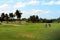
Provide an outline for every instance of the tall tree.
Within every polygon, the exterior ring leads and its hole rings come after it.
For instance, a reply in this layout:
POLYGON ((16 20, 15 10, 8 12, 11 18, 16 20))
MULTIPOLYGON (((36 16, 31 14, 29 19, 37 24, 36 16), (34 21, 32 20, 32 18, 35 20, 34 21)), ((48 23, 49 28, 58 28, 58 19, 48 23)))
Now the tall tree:
POLYGON ((8 15, 9 14, 5 14, 4 20, 8 23, 9 18, 8 15))
POLYGON ((39 18, 37 14, 36 17, 36 22, 39 22, 39 18))
POLYGON ((1 22, 4 21, 5 14, 3 12, 1 15, 1 22))
POLYGON ((33 22, 34 24, 36 22, 36 18, 34 14, 33 16, 30 16, 29 21, 33 22))
POLYGON ((16 14, 18 20, 22 19, 21 18, 22 13, 20 12, 18 11, 20 10, 16 10, 15 14, 16 14))
POLYGON ((9 18, 10 16, 11 22, 14 18, 14 14, 13 13, 9 13, 9 18))

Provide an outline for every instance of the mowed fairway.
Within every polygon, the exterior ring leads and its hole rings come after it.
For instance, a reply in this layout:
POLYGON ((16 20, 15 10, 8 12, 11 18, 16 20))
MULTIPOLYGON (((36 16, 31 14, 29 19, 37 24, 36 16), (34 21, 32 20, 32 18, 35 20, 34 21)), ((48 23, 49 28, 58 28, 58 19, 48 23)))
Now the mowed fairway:
POLYGON ((47 27, 46 28, 45 23, 30 23, 22 25, 12 24, 1 24, 0 27, 0 40, 60 40, 60 24, 58 23, 51 23, 51 27, 47 27))

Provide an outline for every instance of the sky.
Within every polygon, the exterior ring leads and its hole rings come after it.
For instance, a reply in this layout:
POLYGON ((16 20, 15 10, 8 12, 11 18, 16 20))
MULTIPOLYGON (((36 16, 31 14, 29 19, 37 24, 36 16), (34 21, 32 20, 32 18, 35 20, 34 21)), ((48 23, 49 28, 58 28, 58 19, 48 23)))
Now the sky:
POLYGON ((13 12, 14 13, 17 9, 21 12, 23 13, 22 16, 22 18, 29 18, 29 16, 33 15, 37 15, 41 18, 45 18, 49 19, 56 18, 60 17, 60 0, 0 0, 0 14, 4 12, 5 13, 9 13, 13 12))

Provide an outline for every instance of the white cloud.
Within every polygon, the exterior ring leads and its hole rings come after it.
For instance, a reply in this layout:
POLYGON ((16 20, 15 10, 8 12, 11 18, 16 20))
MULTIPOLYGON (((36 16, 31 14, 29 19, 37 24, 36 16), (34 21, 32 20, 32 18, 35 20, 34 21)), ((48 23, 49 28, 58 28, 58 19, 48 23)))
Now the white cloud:
POLYGON ((49 1, 51 2, 42 2, 42 5, 52 5, 56 3, 53 1, 49 1))
POLYGON ((9 2, 14 2, 14 0, 9 0, 9 2))
POLYGON ((60 5, 60 0, 56 1, 51 0, 50 2, 45 2, 45 1, 40 4, 44 5, 60 5))
POLYGON ((7 4, 4 4, 0 5, 0 13, 5 12, 3 13, 8 13, 8 11, 10 8, 11 7, 7 4))
POLYGON ((60 0, 58 2, 57 0, 55 4, 60 4, 60 0))
POLYGON ((5 9, 9 8, 8 4, 2 4, 1 6, 0 4, 0 9, 5 9))
POLYGON ((43 14, 41 15, 45 14, 49 14, 53 11, 47 10, 43 10, 37 9, 33 9, 29 11, 22 11, 23 13, 22 18, 27 18, 32 15, 38 15, 43 14), (27 15, 27 16, 26 17, 26 15, 27 15))
POLYGON ((35 0, 31 0, 28 2, 19 2, 15 4, 13 8, 23 8, 29 5, 38 5, 39 3, 39 1, 35 0))
POLYGON ((15 4, 13 8, 21 8, 26 6, 26 3, 21 2, 16 4, 15 4))
POLYGON ((53 0, 49 1, 49 2, 36 0, 31 0, 27 2, 23 2, 21 1, 19 2, 14 5, 14 8, 22 8, 23 6, 23 8, 29 5, 40 5, 38 4, 43 5, 60 5, 60 0, 55 1, 53 0))
POLYGON ((34 5, 35 5, 39 4, 39 1, 37 0, 32 0, 28 2, 28 6, 29 4, 34 5))
POLYGON ((48 14, 52 12, 49 10, 43 10, 37 9, 33 9, 32 12, 33 15, 45 14, 48 14))
POLYGON ((47 4, 52 5, 56 2, 52 1, 51 1, 47 4))

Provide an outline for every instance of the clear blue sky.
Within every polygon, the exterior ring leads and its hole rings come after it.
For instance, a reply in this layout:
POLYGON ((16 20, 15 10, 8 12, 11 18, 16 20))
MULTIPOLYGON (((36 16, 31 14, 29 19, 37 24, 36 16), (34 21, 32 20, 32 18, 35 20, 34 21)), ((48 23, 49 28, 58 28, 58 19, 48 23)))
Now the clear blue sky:
POLYGON ((60 17, 60 0, 0 0, 0 14, 3 12, 7 13, 11 12, 15 12, 16 9, 20 10, 23 14, 22 13, 22 18, 27 18, 32 15, 37 15, 42 18, 46 18, 51 19, 52 18, 56 18, 60 17))

